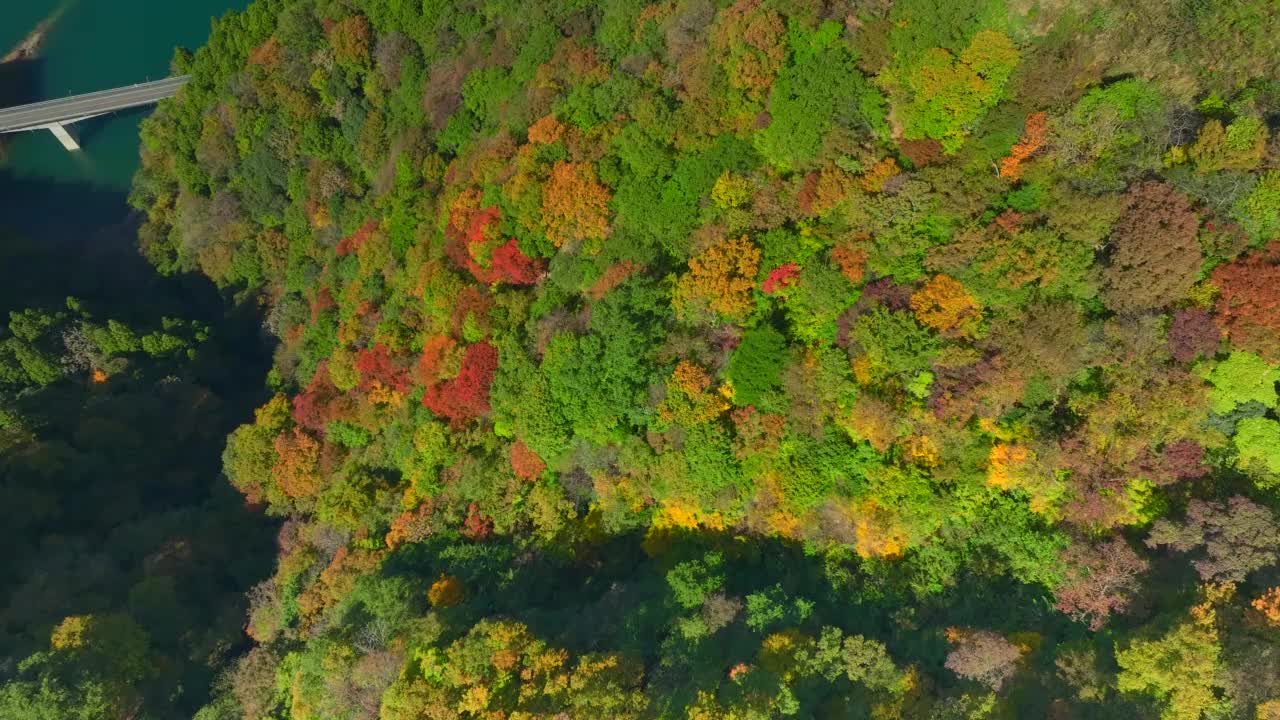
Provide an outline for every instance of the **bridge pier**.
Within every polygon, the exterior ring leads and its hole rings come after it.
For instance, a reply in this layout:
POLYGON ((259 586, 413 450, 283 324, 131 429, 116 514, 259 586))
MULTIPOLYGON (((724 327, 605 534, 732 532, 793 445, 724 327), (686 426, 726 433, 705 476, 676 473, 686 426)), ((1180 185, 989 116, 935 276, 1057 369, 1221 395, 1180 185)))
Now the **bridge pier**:
POLYGON ((68 128, 62 124, 58 123, 54 123, 46 126, 61 143, 66 150, 71 151, 79 151, 81 148, 76 139, 68 128))

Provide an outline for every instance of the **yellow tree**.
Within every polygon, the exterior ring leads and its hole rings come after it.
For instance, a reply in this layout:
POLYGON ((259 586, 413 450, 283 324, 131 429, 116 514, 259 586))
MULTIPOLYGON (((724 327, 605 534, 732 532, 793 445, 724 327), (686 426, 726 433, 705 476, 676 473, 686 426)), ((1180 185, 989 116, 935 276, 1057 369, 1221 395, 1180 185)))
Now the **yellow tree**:
POLYGON ((609 189, 598 181, 593 165, 586 163, 575 163, 561 161, 555 165, 544 187, 542 215, 548 236, 557 247, 572 241, 603 240, 609 232, 608 207, 611 197, 609 189))
POLYGON ((673 303, 679 319, 690 319, 709 313, 729 319, 739 319, 747 315, 753 307, 752 293, 762 254, 745 235, 738 239, 724 240, 689 261, 690 271, 679 278, 674 293, 673 303))
POLYGON ((977 302, 961 283, 946 275, 939 274, 934 277, 911 297, 911 306, 918 319, 927 326, 941 333, 949 335, 970 336, 976 333, 982 316, 981 308, 977 302))

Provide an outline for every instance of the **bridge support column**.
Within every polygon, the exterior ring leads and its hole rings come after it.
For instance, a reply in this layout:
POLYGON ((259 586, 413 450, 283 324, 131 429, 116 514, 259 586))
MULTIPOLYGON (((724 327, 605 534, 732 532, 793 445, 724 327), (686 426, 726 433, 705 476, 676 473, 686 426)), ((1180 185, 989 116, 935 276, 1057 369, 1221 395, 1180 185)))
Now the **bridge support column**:
POLYGON ((55 122, 47 127, 68 151, 79 151, 81 148, 76 139, 71 133, 66 126, 55 122))

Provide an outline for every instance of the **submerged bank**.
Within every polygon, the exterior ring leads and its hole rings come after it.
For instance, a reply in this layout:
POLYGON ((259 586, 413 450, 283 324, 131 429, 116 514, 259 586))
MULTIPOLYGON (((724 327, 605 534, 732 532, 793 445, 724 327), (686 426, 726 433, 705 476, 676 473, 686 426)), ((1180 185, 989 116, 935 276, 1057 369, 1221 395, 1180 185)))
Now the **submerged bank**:
POLYGON ((21 60, 29 60, 37 58, 41 48, 48 34, 65 12, 67 6, 63 4, 41 22, 19 43, 1 59, 0 63, 6 63, 21 60))

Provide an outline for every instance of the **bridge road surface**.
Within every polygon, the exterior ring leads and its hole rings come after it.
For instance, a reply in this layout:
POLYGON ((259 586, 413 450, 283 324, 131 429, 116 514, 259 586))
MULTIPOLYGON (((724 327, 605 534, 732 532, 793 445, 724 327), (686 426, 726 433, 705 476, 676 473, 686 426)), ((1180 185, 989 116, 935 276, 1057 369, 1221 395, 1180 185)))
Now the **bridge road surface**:
POLYGON ((46 128, 52 125, 68 123, 111 112, 150 104, 174 95, 188 80, 190 76, 176 76, 162 80, 8 108, 0 111, 0 133, 46 128))

